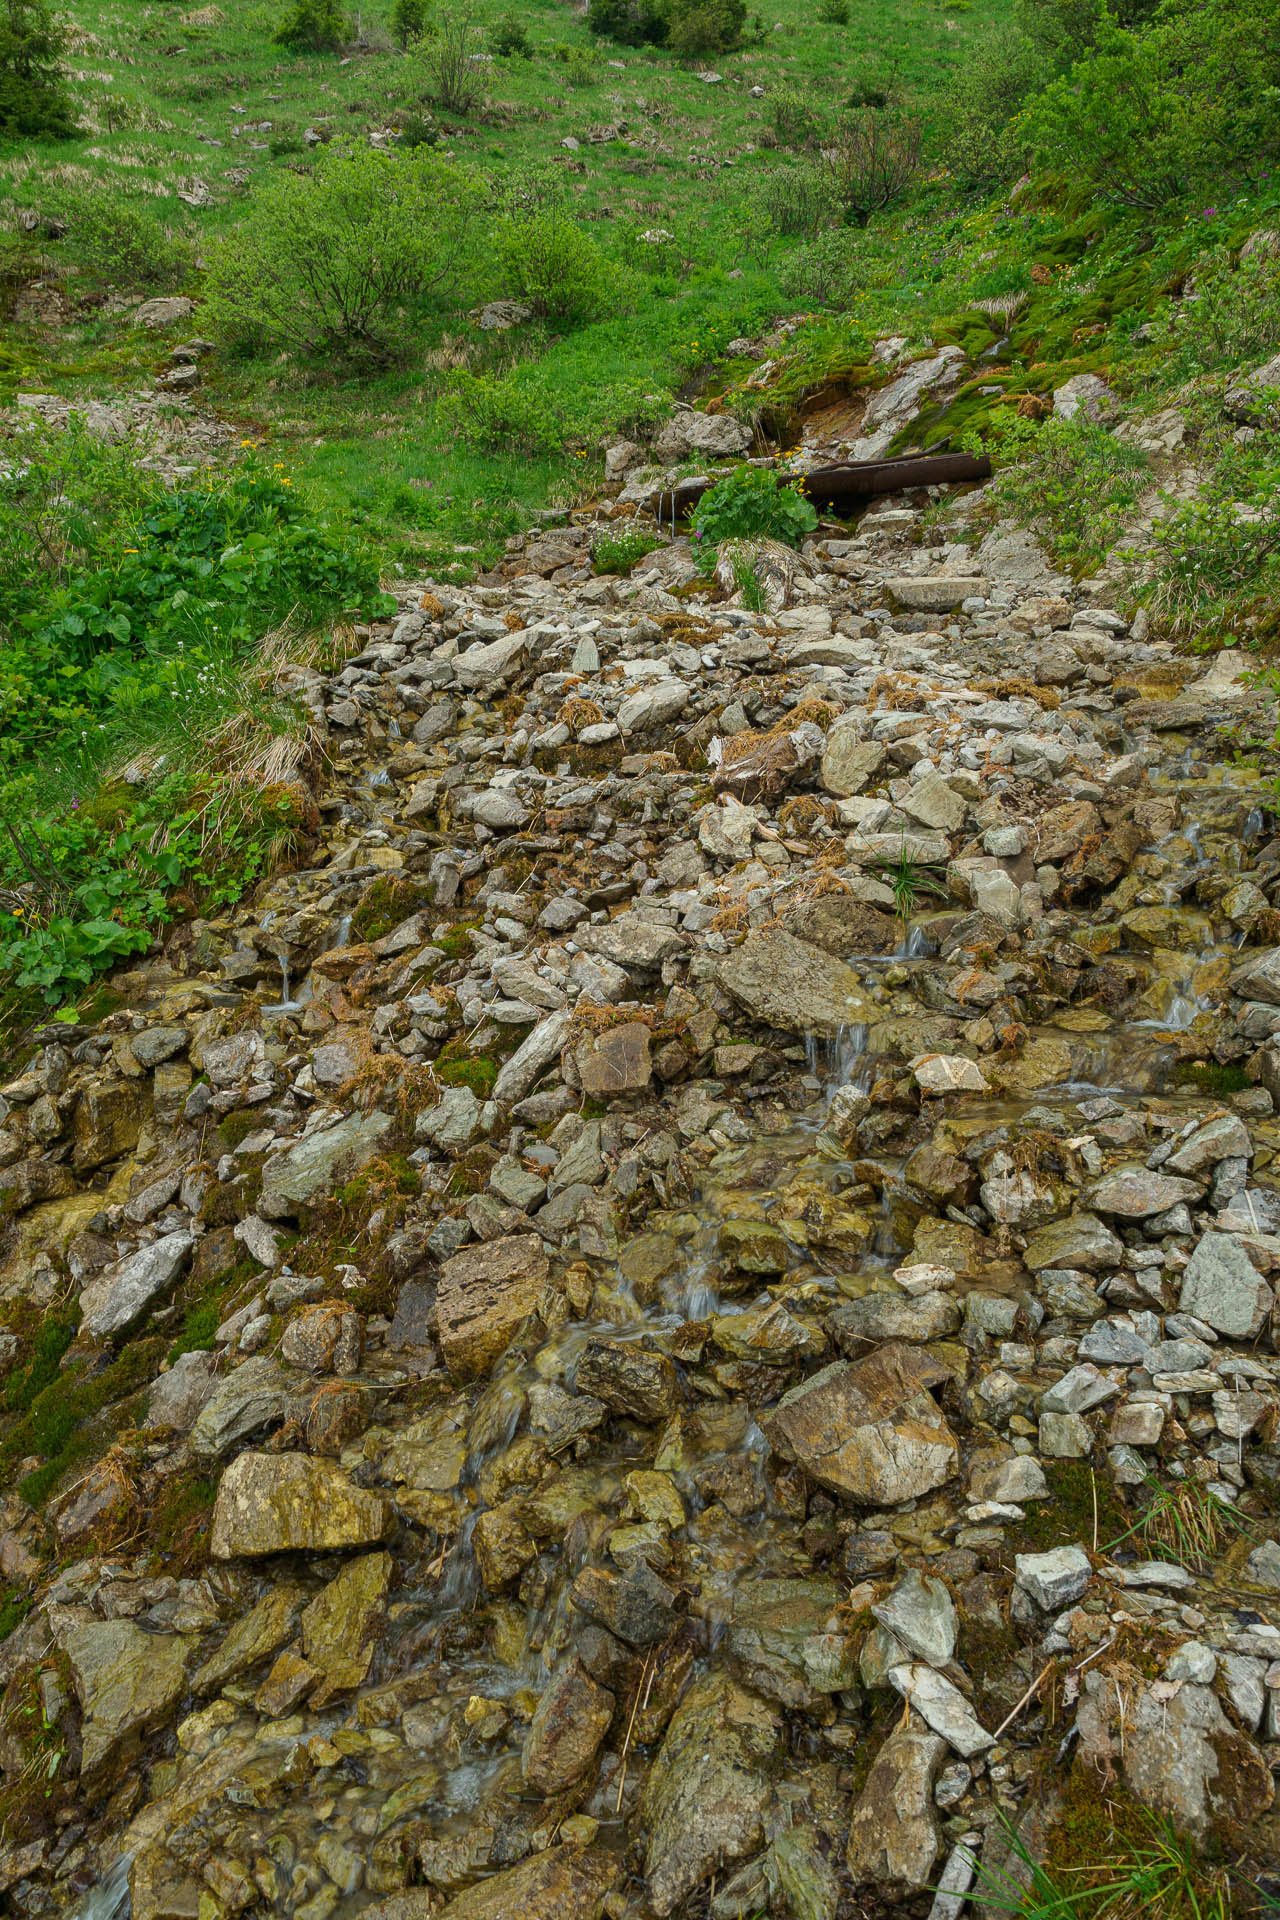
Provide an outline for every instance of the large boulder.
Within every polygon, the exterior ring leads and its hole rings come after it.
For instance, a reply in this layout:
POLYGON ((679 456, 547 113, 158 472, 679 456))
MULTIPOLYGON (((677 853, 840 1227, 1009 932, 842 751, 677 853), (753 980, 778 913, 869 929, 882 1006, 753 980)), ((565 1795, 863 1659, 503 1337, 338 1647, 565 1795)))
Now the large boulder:
POLYGON ((946 1740, 912 1722, 895 1728, 877 1754, 850 1819, 846 1859, 853 1884, 871 1883, 901 1894, 916 1893, 928 1886, 941 1848, 940 1830, 932 1793, 948 1748, 946 1740))
POLYGON ((943 1484, 958 1470, 958 1442, 928 1390, 950 1376, 923 1351, 892 1341, 858 1363, 837 1362, 791 1389, 761 1421, 767 1438, 780 1457, 796 1463, 821 1484, 864 1505, 883 1507, 918 1497, 943 1484))
POLYGON ((1193 1315, 1229 1338, 1250 1339, 1259 1331, 1270 1311, 1274 1296, 1271 1288, 1253 1264, 1241 1243, 1230 1235, 1210 1230, 1201 1237, 1183 1273, 1179 1305, 1182 1312, 1193 1315))
POLYGON ((263 1182, 257 1212, 269 1219, 295 1217, 300 1209, 322 1197, 373 1159, 381 1150, 394 1123, 390 1115, 375 1109, 369 1114, 355 1113, 339 1120, 333 1125, 304 1136, 267 1162, 263 1170, 263 1182))
POLYGON ((395 1512, 386 1496, 356 1487, 332 1461, 300 1455, 245 1452, 226 1469, 220 1482, 210 1533, 210 1553, 215 1560, 288 1551, 316 1552, 380 1544, 392 1530, 395 1512))
POLYGON ((63 1644, 83 1713, 81 1778, 93 1776, 131 1735, 162 1720, 185 1690, 187 1663, 193 1643, 187 1635, 149 1633, 129 1620, 90 1621, 71 1630, 63 1644))
POLYGON ((780 1744, 780 1721, 775 1710, 723 1673, 710 1673, 695 1681, 674 1714, 641 1796, 638 1825, 644 1837, 648 1900, 656 1915, 667 1916, 712 1874, 753 1851, 762 1841, 762 1818, 771 1793, 771 1774, 780 1744))
POLYGON ((865 1023, 874 1011, 863 995, 861 980, 855 971, 830 953, 778 928, 752 932, 719 966, 719 983, 753 1018, 769 1026, 792 1032, 833 1035, 843 1027, 865 1023))
POLYGON ((183 1229, 161 1236, 132 1255, 108 1267, 80 1293, 81 1329, 94 1339, 105 1339, 123 1332, 137 1320, 153 1302, 169 1290, 191 1254, 195 1244, 194 1236, 183 1229))
POLYGON ((462 1249, 442 1264, 436 1295, 437 1338, 447 1367, 456 1381, 482 1376, 506 1350, 522 1323, 538 1309, 549 1271, 548 1259, 539 1235, 529 1233, 502 1238, 462 1249))

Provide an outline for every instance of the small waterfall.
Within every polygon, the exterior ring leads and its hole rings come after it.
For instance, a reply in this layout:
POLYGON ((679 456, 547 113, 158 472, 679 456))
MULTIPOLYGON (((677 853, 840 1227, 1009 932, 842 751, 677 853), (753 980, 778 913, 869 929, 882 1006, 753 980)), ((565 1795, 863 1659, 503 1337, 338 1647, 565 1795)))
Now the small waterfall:
POLYGON ((895 951, 894 959, 912 959, 926 956, 930 950, 928 939, 922 928, 913 926, 906 933, 904 938, 895 951))
POLYGON ((825 1099, 829 1100, 833 1093, 844 1087, 853 1087, 865 1091, 870 1085, 870 1072, 866 1063, 868 1028, 865 1023, 841 1024, 833 1037, 810 1034, 806 1036, 806 1054, 810 1072, 823 1083, 825 1099))
POLYGON ((67 1920, 125 1920, 131 1910, 129 1875, 133 1855, 127 1854, 122 1856, 69 1913, 67 1920))

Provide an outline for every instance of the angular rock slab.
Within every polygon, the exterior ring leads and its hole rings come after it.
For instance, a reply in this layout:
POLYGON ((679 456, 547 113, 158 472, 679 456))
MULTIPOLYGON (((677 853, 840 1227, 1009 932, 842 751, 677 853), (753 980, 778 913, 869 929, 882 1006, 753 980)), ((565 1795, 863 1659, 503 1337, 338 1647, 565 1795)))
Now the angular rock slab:
POLYGON ((1235 1237, 1210 1230, 1201 1237, 1183 1274, 1179 1310, 1192 1315, 1229 1338, 1246 1339, 1257 1333, 1270 1311, 1274 1297, 1271 1289, 1235 1237))
POLYGON ((949 1747, 941 1736, 909 1726, 895 1728, 879 1750, 851 1815, 846 1856, 849 1873, 855 1885, 869 1882, 903 1893, 914 1893, 928 1886, 942 1845, 932 1792, 949 1747))
POLYGON ((161 1236, 122 1261, 114 1263, 80 1293, 81 1329, 95 1339, 107 1338, 124 1331, 171 1286, 195 1247, 194 1236, 184 1230, 161 1236))
POLYGON ((889 1506, 917 1497, 943 1484, 958 1470, 959 1450, 955 1436, 927 1389, 949 1378, 948 1372, 921 1351, 893 1341, 858 1363, 835 1363, 788 1391, 761 1423, 772 1448, 784 1459, 800 1465, 818 1483, 868 1506, 889 1506))
POLYGON ((462 1381, 481 1376, 506 1350, 524 1320, 538 1309, 550 1264, 537 1234, 515 1235, 463 1249, 442 1264, 436 1296, 437 1335, 445 1362, 453 1379, 462 1381))
POLYGON ((320 1131, 304 1136, 265 1164, 257 1212, 269 1219, 296 1217, 297 1210, 329 1192, 345 1174, 353 1173, 374 1158, 393 1124, 392 1116, 377 1110, 367 1114, 353 1114, 320 1131))
POLYGON ((522 1769, 526 1782, 537 1792, 548 1796, 562 1791, 587 1774, 609 1726, 615 1706, 614 1695, 591 1679, 576 1657, 554 1677, 541 1698, 529 1726, 522 1752, 522 1769))
POLYGON ((388 1498, 355 1486, 338 1466, 327 1460, 302 1455, 246 1452, 237 1457, 225 1471, 219 1485, 210 1534, 210 1553, 215 1560, 292 1551, 319 1551, 380 1544, 392 1530, 395 1512, 388 1498))
POLYGON ((515 1867, 484 1880, 439 1907, 437 1892, 430 1886, 392 1896, 362 1909, 361 1920, 599 1920, 606 1898, 621 1872, 621 1857, 600 1848, 561 1845, 531 1856, 515 1867))
POLYGON ((186 1686, 186 1664, 193 1642, 186 1636, 148 1633, 128 1620, 92 1621, 73 1629, 63 1643, 83 1712, 81 1778, 97 1772, 129 1734, 160 1721, 181 1696, 186 1686))
POLYGON ((711 1874, 746 1856, 762 1842, 762 1817, 771 1793, 770 1776, 780 1745, 780 1720, 772 1708, 724 1674, 709 1674, 694 1682, 673 1716, 639 1802, 637 1827, 645 1837, 646 1878, 650 1904, 657 1915, 666 1916, 711 1874))
POLYGON ((862 984, 855 971, 833 955, 778 928, 753 932, 719 965, 719 983, 749 1014, 765 1024, 789 1032, 833 1035, 846 1026, 866 1023, 874 1011, 863 997, 862 984))

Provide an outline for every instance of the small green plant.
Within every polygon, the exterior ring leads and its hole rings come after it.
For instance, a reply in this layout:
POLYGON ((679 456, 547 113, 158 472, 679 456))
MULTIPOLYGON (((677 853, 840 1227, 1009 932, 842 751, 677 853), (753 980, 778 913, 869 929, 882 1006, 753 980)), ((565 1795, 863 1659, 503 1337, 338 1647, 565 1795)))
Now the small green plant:
POLYGON ((1110 550, 1143 491, 1151 463, 1142 451, 1124 444, 1081 410, 1071 419, 1052 418, 1039 425, 1013 417, 985 442, 980 435, 963 438, 961 443, 975 446, 989 443, 1001 463, 993 492, 1000 508, 1024 526, 1034 526, 1048 539, 1056 558, 1081 574, 1093 569, 1110 550))
POLYGON ((822 24, 837 26, 847 26, 849 22, 848 0, 818 0, 817 17, 822 24))
POLYGON ((76 131, 66 86, 63 58, 66 46, 66 30, 54 17, 45 0, 4 0, 0 8, 0 134, 21 138, 65 138, 76 131))
POLYGON ((426 0, 395 0, 390 23, 391 33, 402 50, 406 52, 410 44, 422 38, 428 24, 428 13, 426 0))
POLYGON ((647 554, 663 546, 664 542, 658 534, 640 530, 614 535, 601 535, 593 542, 591 553, 593 571, 599 575, 628 575, 639 561, 647 554))
POLYGON ((982 1911, 1010 1916, 1010 1920, 1232 1920, 1231 1890, 1227 1870, 1199 1859, 1193 1841, 1180 1835, 1153 1814, 1146 1814, 1137 1839, 1114 1833, 1107 1857, 1085 1865, 1056 1868, 1037 1861, 1015 1830, 1006 1827, 1007 1844, 1019 1867, 1013 1873, 976 1863, 978 1896, 982 1911))
POLYGON ((337 0, 295 0, 274 36, 275 43, 294 51, 322 52, 335 50, 344 45, 348 37, 348 23, 337 0))
POLYGON ((1198 1481, 1188 1480, 1165 1486, 1150 1475, 1144 1483, 1146 1505, 1140 1518, 1126 1533, 1108 1543, 1107 1552, 1137 1534, 1150 1558, 1167 1559, 1205 1572, 1220 1555, 1226 1543, 1248 1529, 1248 1518, 1198 1481))
POLYGON ((751 612, 762 613, 767 609, 763 587, 749 558, 744 555, 735 554, 732 563, 733 577, 744 607, 751 612))
POLYGON ((61 183, 49 197, 49 211, 67 226, 64 244, 72 251, 81 270, 97 283, 142 287, 157 291, 181 288, 193 270, 193 252, 187 240, 160 217, 153 200, 107 181, 61 183))
POLYGON ((805 498, 802 480, 795 480, 770 469, 743 464, 709 489, 701 498, 693 516, 693 544, 704 567, 714 566, 714 550, 723 539, 771 538, 794 548, 818 525, 818 515, 811 502, 805 498))
POLYGON ((499 18, 489 30, 488 41, 490 50, 496 57, 532 59, 534 53, 534 47, 523 21, 514 12, 508 12, 499 18))
POLYGON ((905 924, 914 915, 921 900, 926 897, 947 898, 947 890, 942 875, 928 864, 916 859, 908 853, 904 836, 899 854, 893 861, 883 860, 873 863, 893 894, 895 916, 905 924))

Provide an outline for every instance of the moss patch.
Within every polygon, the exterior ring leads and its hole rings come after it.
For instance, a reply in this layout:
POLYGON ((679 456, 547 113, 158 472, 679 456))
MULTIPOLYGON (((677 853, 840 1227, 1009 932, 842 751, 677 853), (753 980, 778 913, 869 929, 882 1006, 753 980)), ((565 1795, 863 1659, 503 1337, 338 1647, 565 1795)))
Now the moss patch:
POLYGON ((1094 1473, 1087 1462, 1075 1460, 1044 1461, 1050 1496, 1032 1506, 1018 1531, 1017 1550, 1041 1552, 1063 1545, 1074 1544, 1091 1545, 1094 1538, 1096 1497, 1097 1539, 1101 1546, 1128 1531, 1133 1521, 1108 1476, 1094 1473))

